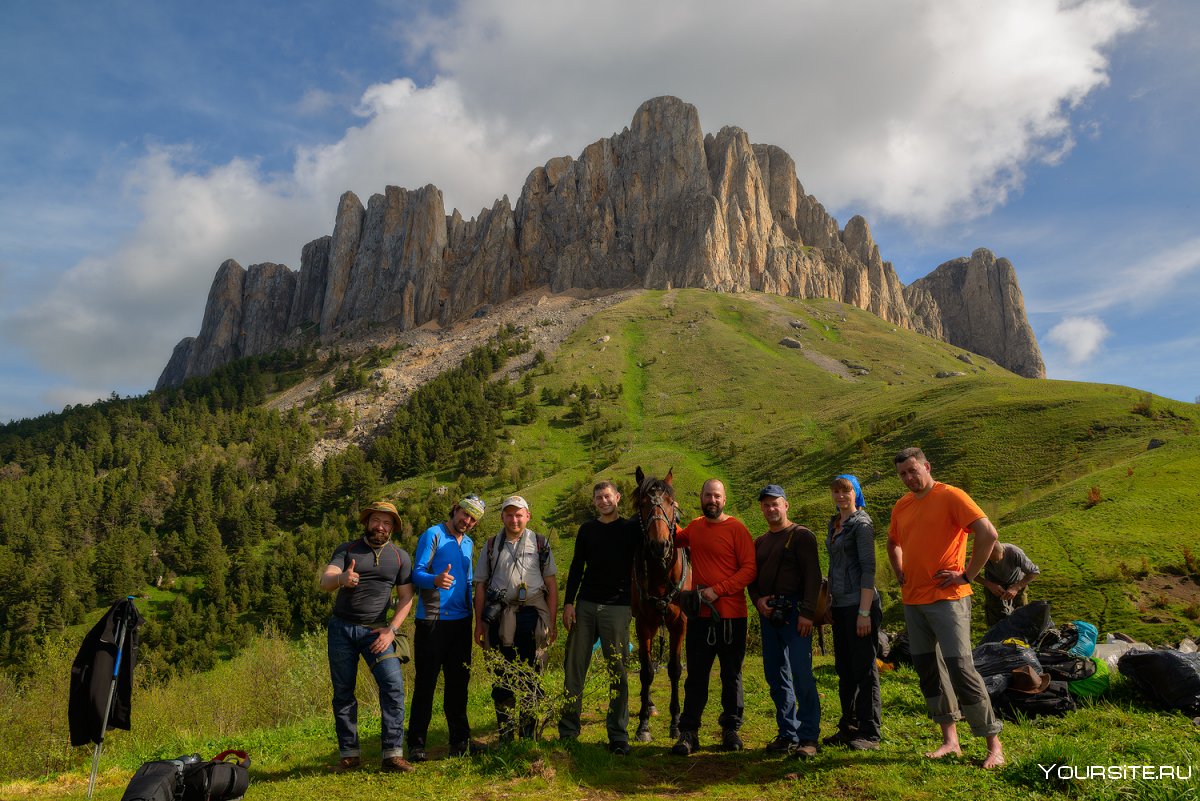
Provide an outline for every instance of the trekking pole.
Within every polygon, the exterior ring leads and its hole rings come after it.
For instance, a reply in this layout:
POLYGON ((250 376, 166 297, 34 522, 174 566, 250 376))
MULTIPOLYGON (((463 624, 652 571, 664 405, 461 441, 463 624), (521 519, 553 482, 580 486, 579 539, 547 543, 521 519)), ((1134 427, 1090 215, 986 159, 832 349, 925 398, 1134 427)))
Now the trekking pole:
POLYGON ((117 646, 117 652, 115 660, 101 727, 99 734, 99 740, 95 745, 89 780, 87 798, 91 799, 93 794, 105 732, 106 731, 122 659, 132 604, 133 596, 126 596, 130 607, 123 607, 118 617, 116 638, 117 646))

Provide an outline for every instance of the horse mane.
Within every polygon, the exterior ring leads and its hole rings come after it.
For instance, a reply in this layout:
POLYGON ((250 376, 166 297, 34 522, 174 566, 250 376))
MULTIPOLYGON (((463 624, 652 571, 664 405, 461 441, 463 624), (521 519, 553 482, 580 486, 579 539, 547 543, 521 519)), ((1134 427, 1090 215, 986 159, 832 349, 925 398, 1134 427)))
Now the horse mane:
POLYGON ((674 489, 672 485, 664 480, 653 476, 646 476, 640 485, 636 488, 636 493, 639 498, 648 498, 659 492, 665 493, 671 500, 675 499, 674 489))

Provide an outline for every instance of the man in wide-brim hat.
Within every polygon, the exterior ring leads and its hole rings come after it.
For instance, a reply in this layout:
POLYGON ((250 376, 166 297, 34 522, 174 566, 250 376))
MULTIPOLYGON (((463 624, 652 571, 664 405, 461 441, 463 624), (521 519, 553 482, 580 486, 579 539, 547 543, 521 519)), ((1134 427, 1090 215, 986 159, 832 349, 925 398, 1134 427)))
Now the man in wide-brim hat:
POLYGON ((409 772, 413 768, 403 757, 404 713, 404 686, 401 665, 395 642, 401 625, 411 608, 413 599, 412 562, 409 554, 394 544, 391 539, 401 520, 395 505, 386 501, 376 501, 362 509, 358 519, 364 528, 363 537, 338 545, 318 582, 322 590, 337 593, 328 627, 328 655, 333 693, 333 710, 340 757, 336 769, 347 770, 361 766, 355 690, 359 658, 365 659, 379 687, 381 718, 381 770, 409 772), (389 619, 388 610, 393 590, 397 603, 389 619))

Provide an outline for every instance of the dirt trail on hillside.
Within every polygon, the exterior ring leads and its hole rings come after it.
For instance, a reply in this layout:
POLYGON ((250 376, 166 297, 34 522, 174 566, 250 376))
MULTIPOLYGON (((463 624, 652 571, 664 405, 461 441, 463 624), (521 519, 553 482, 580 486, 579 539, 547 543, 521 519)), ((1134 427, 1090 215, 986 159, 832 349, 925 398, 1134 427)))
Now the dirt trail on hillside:
MULTIPOLYGON (((433 322, 405 332, 376 330, 352 343, 337 343, 343 354, 356 355, 372 347, 406 346, 394 359, 370 374, 371 387, 338 397, 334 403, 351 413, 354 422, 348 435, 323 438, 315 444, 311 456, 318 462, 354 443, 364 446, 418 387, 445 371, 458 365, 471 350, 483 344, 506 323, 524 328, 533 344, 530 351, 510 361, 500 372, 513 377, 531 362, 539 350, 551 359, 563 341, 585 321, 605 309, 637 295, 643 290, 594 291, 572 290, 557 295, 544 288, 532 290, 498 305, 482 308, 482 315, 441 328, 433 322), (387 393, 379 394, 378 387, 386 383, 387 393)), ((315 397, 329 374, 308 378, 271 399, 266 406, 282 411, 301 405, 315 397)))

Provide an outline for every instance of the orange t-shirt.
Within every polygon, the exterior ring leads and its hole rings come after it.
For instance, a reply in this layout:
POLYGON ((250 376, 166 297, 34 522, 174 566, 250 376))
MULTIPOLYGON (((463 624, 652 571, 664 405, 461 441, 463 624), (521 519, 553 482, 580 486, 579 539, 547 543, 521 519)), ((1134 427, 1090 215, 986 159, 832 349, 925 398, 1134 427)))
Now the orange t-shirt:
POLYGON ((936 481, 931 490, 922 499, 910 492, 899 499, 893 508, 889 529, 889 541, 897 543, 902 550, 902 566, 906 581, 902 586, 902 601, 906 605, 931 603, 941 600, 955 600, 973 594, 969 583, 942 589, 933 575, 943 569, 962 572, 967 565, 966 550, 969 525, 986 516, 965 491, 936 481))
MULTIPOLYGON (((696 518, 677 534, 677 544, 688 547, 693 569, 693 587, 710 586, 718 595, 714 605, 721 618, 746 618, 748 611, 744 589, 756 578, 757 566, 752 536, 744 524, 732 516, 717 524, 702 516, 696 518)), ((700 617, 710 617, 712 612, 705 606, 701 606, 700 617)))

